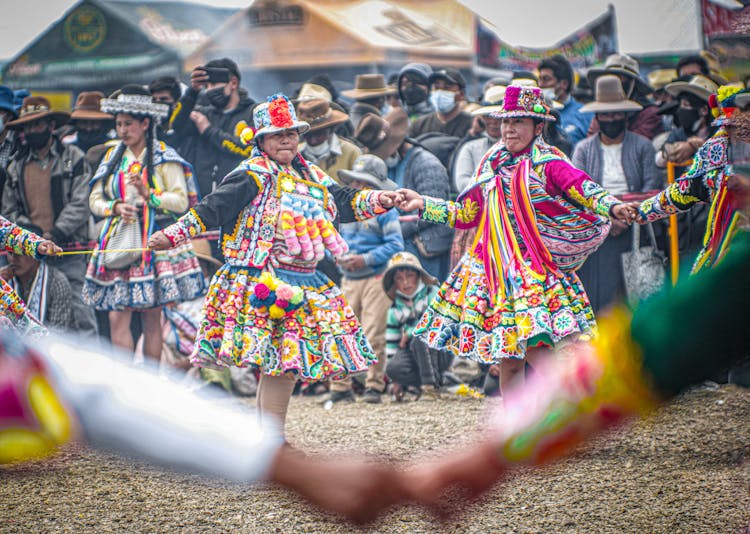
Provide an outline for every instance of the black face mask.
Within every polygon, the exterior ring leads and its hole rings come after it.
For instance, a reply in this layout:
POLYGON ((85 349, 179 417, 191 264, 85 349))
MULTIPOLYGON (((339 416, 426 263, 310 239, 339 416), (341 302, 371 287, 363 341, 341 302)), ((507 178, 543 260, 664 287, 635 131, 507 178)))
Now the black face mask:
POLYGON ((617 138, 625 129, 626 125, 626 119, 620 119, 622 120, 608 121, 599 121, 600 131, 610 138, 613 139, 617 138))
POLYGON ((695 129, 696 124, 700 117, 698 110, 690 108, 679 108, 675 113, 678 125, 682 127, 688 135, 695 133, 696 127, 695 129))
POLYGON ((105 142, 108 140, 107 134, 107 130, 79 130, 77 133, 77 146, 85 152, 92 147, 105 142))
POLYGON ((426 100, 428 96, 427 92, 417 86, 412 85, 407 87, 402 91, 405 103, 410 106, 415 105, 426 100))
POLYGON ((48 129, 41 132, 30 132, 24 133, 24 137, 27 145, 33 149, 39 149, 45 146, 48 142, 51 136, 52 131, 48 129))
POLYGON ((206 97, 212 106, 220 110, 224 110, 228 104, 231 96, 224 94, 224 87, 218 87, 206 91, 206 97))

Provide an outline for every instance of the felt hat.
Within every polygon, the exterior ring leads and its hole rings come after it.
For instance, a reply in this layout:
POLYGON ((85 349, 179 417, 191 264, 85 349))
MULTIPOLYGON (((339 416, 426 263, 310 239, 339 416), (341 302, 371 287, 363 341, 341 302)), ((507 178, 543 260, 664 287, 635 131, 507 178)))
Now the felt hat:
POLYGON ((401 108, 396 108, 384 117, 371 113, 366 114, 361 120, 354 134, 355 139, 368 150, 368 152, 377 156, 384 160, 393 154, 406 138, 409 126, 408 114, 401 108))
POLYGON ((47 98, 40 96, 29 96, 24 99, 17 119, 8 123, 7 126, 10 129, 21 129, 26 125, 41 119, 49 118, 56 122, 56 128, 68 122, 70 116, 67 112, 57 111, 52 111, 50 103, 47 98))
POLYGON ((604 113, 625 112, 636 112, 643 109, 641 105, 631 100, 627 99, 619 77, 614 75, 604 75, 597 78, 595 84, 595 100, 582 106, 580 112, 604 113))
POLYGON ((345 184, 349 184, 355 180, 365 182, 371 185, 376 189, 387 190, 394 190, 398 188, 397 184, 388 178, 388 171, 385 162, 379 157, 372 154, 363 154, 356 159, 351 170, 338 170, 338 178, 345 184))
POLYGON ((100 100, 100 107, 101 111, 113 115, 120 113, 125 113, 138 116, 146 116, 155 119, 162 119, 167 117, 169 113, 169 106, 165 104, 153 102, 150 92, 141 86, 130 84, 122 87, 116 97, 104 98, 100 100))
POLYGON ((595 80, 600 76, 606 74, 622 74, 636 81, 636 87, 637 91, 643 94, 648 94, 653 92, 653 88, 641 77, 638 61, 626 54, 613 54, 608 56, 603 67, 595 67, 588 70, 587 75, 591 86, 595 86, 595 80))
POLYGON ((695 75, 688 81, 678 81, 667 84, 665 88, 667 92, 673 96, 678 97, 681 93, 686 92, 698 97, 708 102, 710 95, 716 93, 719 86, 706 76, 700 75, 695 75))
POLYGON ((8 87, 0 84, 0 110, 5 110, 12 114, 13 118, 17 117, 16 109, 14 103, 14 94, 12 90, 8 87))
POLYGON ((204 239, 195 239, 191 240, 191 244, 196 257, 200 260, 206 261, 217 266, 221 266, 223 264, 211 254, 211 248, 208 240, 204 239))
POLYGON ((487 115, 492 113, 496 113, 502 109, 502 103, 508 86, 500 85, 495 85, 488 88, 485 92, 482 98, 482 106, 472 111, 472 115, 487 115))
POLYGON ((101 111, 100 106, 101 100, 105 98, 104 94, 95 90, 94 92, 82 92, 78 95, 74 109, 70 116, 70 121, 81 120, 88 120, 111 121, 114 119, 113 115, 101 111))
POLYGON ((435 277, 431 276, 422 266, 418 258, 414 254, 404 251, 396 253, 392 256, 383 275, 382 282, 384 290, 393 301, 396 295, 396 290, 394 282, 394 277, 397 270, 406 268, 411 269, 419 273, 425 285, 435 285, 439 282, 435 277))
POLYGON ((386 85, 384 74, 362 74, 355 77, 355 86, 353 90, 342 91, 342 95, 355 100, 360 100, 396 94, 396 89, 386 85))
POLYGON ((647 75, 647 79, 650 86, 656 91, 663 89, 677 78, 677 71, 672 68, 664 68, 662 69, 656 69, 652 71, 647 75))
POLYGON ((448 67, 436 70, 429 76, 428 81, 431 86, 436 80, 441 79, 446 80, 451 83, 458 85, 462 89, 466 89, 466 81, 460 71, 454 68, 448 67))
POLYGON ((527 117, 539 119, 546 121, 556 121, 555 117, 550 112, 550 107, 546 104, 541 91, 538 87, 527 87, 512 85, 506 88, 502 106, 497 112, 492 112, 491 116, 500 118, 527 117))
POLYGON ((350 118, 346 113, 333 109, 328 101, 323 99, 306 99, 298 103, 297 110, 299 118, 309 124, 309 131, 314 131, 329 127, 334 127, 344 123, 350 118))
POLYGON ((318 99, 322 99, 332 103, 332 94, 324 87, 316 84, 308 83, 304 83, 301 87, 295 103, 296 104, 305 100, 318 99))
POLYGON ((267 97, 267 101, 256 106, 253 112, 253 116, 255 131, 255 138, 264 135, 293 129, 297 129, 301 133, 306 132, 310 127, 308 123, 304 121, 298 120, 294 106, 290 100, 283 94, 279 93, 267 97))

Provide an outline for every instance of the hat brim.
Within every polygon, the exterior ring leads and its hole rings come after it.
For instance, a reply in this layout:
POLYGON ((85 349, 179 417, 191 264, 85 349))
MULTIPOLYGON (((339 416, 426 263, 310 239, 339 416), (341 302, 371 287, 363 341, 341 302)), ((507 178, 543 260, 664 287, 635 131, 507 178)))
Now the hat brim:
POLYGON ((383 274, 382 283, 384 290, 391 300, 395 300, 396 290, 393 281, 396 271, 400 269, 410 269, 419 273, 422 280, 425 285, 438 285, 438 279, 429 274, 423 268, 408 264, 397 264, 389 267, 383 274))
POLYGON ((497 113, 502 111, 502 105, 491 105, 487 106, 483 106, 471 112, 472 116, 485 116, 497 113))
POLYGON ((101 121, 110 120, 110 121, 114 120, 114 116, 110 114, 98 111, 90 110, 75 110, 71 113, 69 121, 73 122, 77 120, 94 120, 101 121))
POLYGON ((629 70, 615 67, 611 68, 591 68, 587 73, 587 78, 591 87, 595 87, 597 78, 602 75, 609 74, 622 74, 636 81, 636 84, 640 92, 644 94, 650 94, 655 90, 644 80, 629 70))
POLYGON ((338 178, 345 184, 351 184, 352 181, 357 180, 373 185, 375 188, 383 190, 394 190, 398 188, 397 184, 390 179, 380 180, 376 177, 368 173, 359 172, 347 170, 338 170, 338 178))
POLYGON ((371 90, 355 89, 342 91, 341 94, 346 97, 356 100, 361 100, 383 96, 389 96, 397 94, 397 89, 388 87, 371 90))
POLYGON ((665 86, 665 90, 671 95, 677 98, 681 93, 686 92, 698 97, 707 102, 712 92, 701 87, 691 84, 688 82, 673 82, 665 86))
POLYGON ((217 266, 221 266, 222 264, 220 261, 212 256, 203 254, 196 252, 195 251, 195 255, 197 259, 205 261, 217 266))
POLYGON ((334 127, 342 124, 349 120, 349 116, 345 113, 331 108, 331 112, 330 116, 321 122, 311 121, 310 120, 306 121, 309 125, 309 131, 314 131, 329 127, 334 127))
POLYGON ((742 93, 736 94, 735 99, 735 105, 739 108, 743 108, 749 104, 750 104, 750 92, 746 93, 742 93))
POLYGON ((56 111, 47 111, 45 112, 35 113, 29 114, 8 123, 6 127, 10 129, 20 129, 27 124, 44 119, 50 119, 55 121, 57 127, 67 124, 70 119, 70 115, 66 112, 56 111))
POLYGON ((294 121, 292 126, 288 127, 283 127, 269 126, 263 127, 259 129, 255 133, 255 138, 266 135, 280 132, 290 130, 298 130, 300 134, 307 132, 310 128, 310 126, 306 121, 294 121))
POLYGON ((644 108, 639 104, 629 100, 623 100, 625 101, 613 102, 599 102, 595 101, 587 103, 580 108, 580 112, 603 113, 628 112, 636 112, 641 110, 644 108))
POLYGON ((389 124, 389 128, 385 138, 379 145, 371 149, 368 148, 368 152, 379 157, 384 160, 391 156, 404 141, 408 135, 409 123, 408 115, 405 112, 397 117, 397 121, 389 124))
POLYGON ((556 118, 549 114, 540 113, 524 111, 503 111, 501 108, 501 111, 496 113, 490 113, 491 116, 502 119, 505 118, 530 118, 537 119, 545 121, 555 122, 556 118))

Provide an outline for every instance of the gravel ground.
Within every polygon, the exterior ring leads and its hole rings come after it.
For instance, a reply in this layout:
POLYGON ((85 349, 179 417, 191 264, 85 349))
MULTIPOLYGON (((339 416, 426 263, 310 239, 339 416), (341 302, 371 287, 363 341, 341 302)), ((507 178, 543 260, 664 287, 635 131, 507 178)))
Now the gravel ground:
MULTIPOLYGON (((575 456, 546 469, 523 469, 452 525, 436 525, 422 510, 412 507, 397 508, 368 529, 373 532, 692 532, 750 532, 750 391, 730 386, 714 389, 703 387, 687 393, 646 421, 589 443, 575 456)), ((0 469, 0 532, 170 532, 174 531, 249 532, 348 532, 354 529, 337 518, 318 513, 286 491, 261 485, 254 488, 151 469, 141 464, 73 446, 47 461, 0 469)), ((367 453, 388 461, 412 460, 465 442, 482 417, 485 400, 461 399, 376 405, 344 404, 325 410, 309 398, 294 398, 289 413, 288 438, 294 445, 326 455, 340 449, 367 453)))

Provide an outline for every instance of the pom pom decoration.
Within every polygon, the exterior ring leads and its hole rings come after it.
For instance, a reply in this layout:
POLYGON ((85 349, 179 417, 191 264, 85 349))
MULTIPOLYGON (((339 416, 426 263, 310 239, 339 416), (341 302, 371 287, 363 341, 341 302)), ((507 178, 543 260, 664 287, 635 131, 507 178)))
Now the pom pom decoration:
POLYGON ((533 111, 537 113, 545 113, 546 110, 545 109, 541 104, 535 104, 533 107, 533 111))
POLYGON ((277 298, 275 303, 276 304, 272 305, 285 310, 289 307, 289 303, 288 300, 277 298))
POLYGON ((294 294, 294 291, 291 285, 282 282, 278 286, 276 292, 278 298, 286 301, 290 301, 294 294))
POLYGON ((266 299, 270 296, 271 291, 267 285, 261 282, 255 285, 254 290, 254 295, 263 302, 266 299))
POLYGON ((272 274, 268 272, 263 272, 259 278, 260 282, 267 286, 271 290, 275 290, 279 284, 279 280, 272 275, 272 274))
POLYGON ((129 174, 134 174, 138 175, 142 172, 143 168, 142 164, 138 161, 133 161, 130 165, 127 170, 128 175, 129 174))
POLYGON ((269 315, 271 319, 279 319, 285 316, 287 311, 280 307, 275 304, 274 304, 270 306, 269 311, 269 315))
POLYGON ((243 129, 240 134, 239 137, 241 141, 244 145, 250 145, 255 135, 255 131, 249 126, 243 129))
POLYGON ((238 122, 237 122, 234 129, 234 135, 237 137, 241 137, 243 130, 249 126, 246 121, 242 120, 238 122))
POLYGON ((268 110, 272 125, 278 128, 291 128, 295 124, 291 114, 289 99, 284 95, 279 93, 271 96, 268 100, 269 101, 268 110))
POLYGON ((292 285, 282 281, 269 272, 264 272, 259 277, 259 281, 254 285, 248 300, 258 313, 268 313, 269 317, 275 320, 291 314, 304 303, 304 292, 301 287, 292 285))
POLYGON ((719 108, 718 100, 716 94, 711 94, 709 97, 708 102, 711 112, 711 113, 714 118, 718 118, 721 112, 719 108))
POLYGON ((290 304, 296 307, 302 304, 304 296, 304 292, 301 287, 295 286, 293 289, 293 295, 289 300, 290 304))

